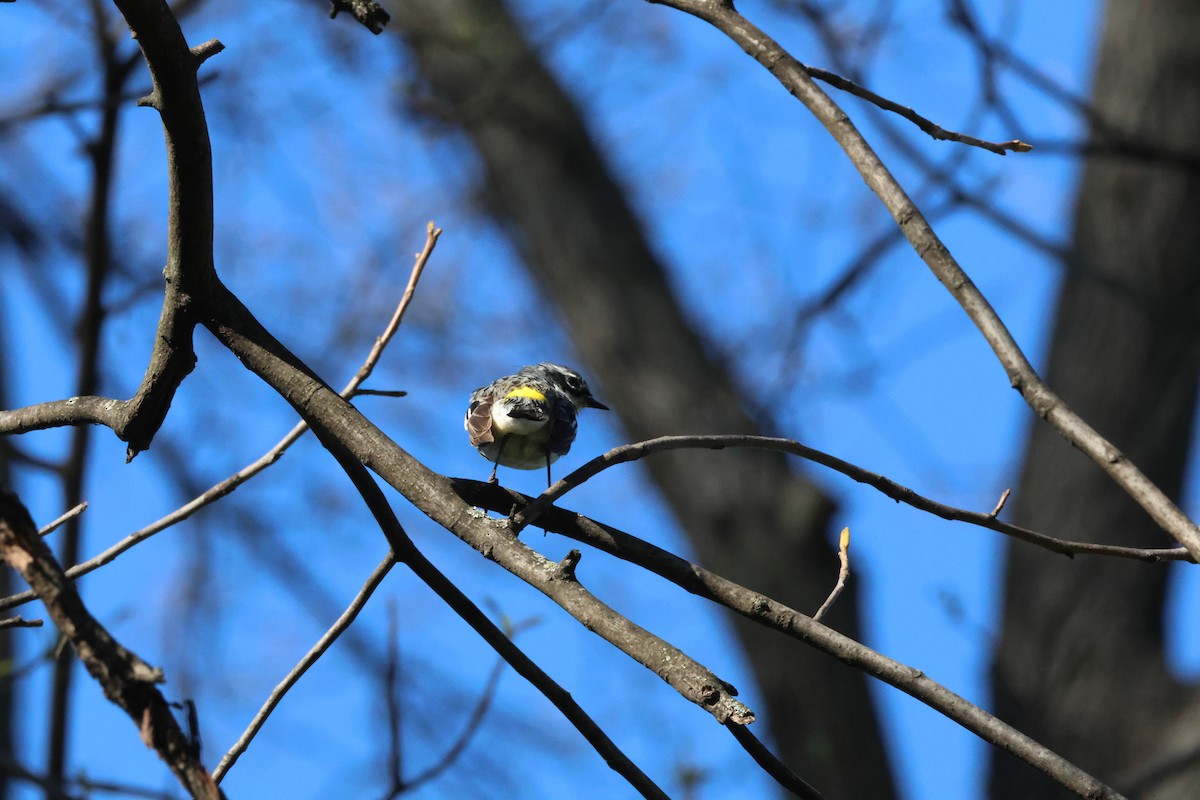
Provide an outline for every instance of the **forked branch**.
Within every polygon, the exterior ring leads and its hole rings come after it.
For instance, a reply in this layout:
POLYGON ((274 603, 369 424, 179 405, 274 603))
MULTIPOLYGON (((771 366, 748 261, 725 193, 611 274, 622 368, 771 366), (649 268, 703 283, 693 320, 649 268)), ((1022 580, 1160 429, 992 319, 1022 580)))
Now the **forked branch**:
POLYGON ((555 483, 528 505, 513 515, 511 525, 516 533, 535 521, 559 498, 601 472, 616 465, 641 459, 655 453, 684 449, 719 449, 744 447, 784 452, 824 466, 874 488, 894 500, 951 521, 959 521, 986 528, 1069 557, 1081 554, 1107 556, 1152 562, 1193 560, 1185 548, 1140 548, 1064 540, 998 520, 999 506, 989 513, 971 511, 947 505, 923 496, 913 490, 886 477, 790 439, 748 435, 697 435, 693 436, 669 436, 618 446, 593 459, 555 483))
POLYGON ((1172 500, 1135 466, 1125 455, 1075 413, 1041 379, 993 307, 948 250, 911 199, 846 114, 815 82, 804 65, 737 11, 729 0, 649 0, 696 16, 717 28, 769 71, 795 97, 804 104, 841 147, 872 191, 879 197, 922 260, 959 303, 991 347, 1013 385, 1037 415, 1051 424, 1066 440, 1086 454, 1119 485, 1168 533, 1186 548, 1194 560, 1200 560, 1200 528, 1185 515, 1172 500))
MULTIPOLYGON (((590 545, 650 571, 691 593, 713 601, 761 625, 798 640, 917 699, 994 746, 1017 757, 1080 796, 1105 800, 1119 800, 1118 792, 1038 742, 915 669, 883 655, 789 607, 627 533, 571 511, 552 506, 539 517, 538 526, 590 545)), ((471 504, 502 513, 531 504, 531 498, 493 484, 458 479, 453 482, 457 493, 471 504)))

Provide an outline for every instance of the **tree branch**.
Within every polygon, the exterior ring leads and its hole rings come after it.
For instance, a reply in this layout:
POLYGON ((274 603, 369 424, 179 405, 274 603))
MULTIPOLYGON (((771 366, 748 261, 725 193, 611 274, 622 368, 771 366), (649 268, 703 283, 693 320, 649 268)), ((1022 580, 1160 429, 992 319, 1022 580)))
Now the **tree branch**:
MULTIPOLYGON (((213 486, 184 505, 153 523, 130 534, 119 542, 95 556, 68 569, 67 576, 73 580, 107 564, 142 541, 188 518, 202 508, 224 497, 280 459, 293 443, 309 430, 307 424, 301 421, 273 447, 260 458, 213 486)), ((406 287, 392 317, 376 341, 363 364, 342 390, 341 395, 349 399, 363 392, 359 387, 369 378, 386 348, 399 328, 415 294, 416 287, 443 230, 429 222, 427 226, 427 236, 423 248, 417 255, 406 287)), ((0 599, 0 610, 15 608, 33 599, 35 595, 30 590, 0 599)))
POLYGON ((154 90, 138 103, 156 108, 162 117, 168 160, 168 239, 164 301, 147 370, 135 395, 127 401, 91 396, 39 404, 14 411, 0 411, 0 433, 16 433, 63 425, 104 424, 128 444, 127 460, 147 448, 165 419, 176 390, 196 364, 191 334, 196 323, 194 299, 203 295, 206 284, 215 277, 212 256, 212 195, 211 146, 197 82, 199 64, 221 49, 220 42, 210 41, 189 50, 175 18, 162 0, 113 0, 136 36, 150 70, 154 90))
POLYGON ((666 800, 667 795, 627 757, 573 699, 570 695, 519 649, 467 596, 432 564, 414 544, 398 521, 385 496, 357 457, 335 438, 327 438, 323 428, 314 426, 314 432, 342 467, 360 494, 392 548, 392 553, 409 568, 523 677, 542 693, 587 740, 609 765, 644 797, 666 800))
POLYGON ((947 520, 964 522, 992 530, 1069 557, 1079 554, 1108 556, 1152 562, 1194 560, 1185 548, 1140 548, 1077 542, 1060 539, 998 520, 994 513, 980 513, 952 507, 925 497, 892 480, 790 439, 745 435, 700 435, 696 436, 666 436, 616 447, 586 463, 549 487, 531 503, 512 516, 512 528, 517 533, 537 519, 559 498, 601 472, 615 465, 635 461, 655 453, 683 449, 719 449, 746 447, 786 452, 829 468, 876 489, 892 499, 947 520))
MULTIPOLYGON (((1119 800, 1119 793, 1025 734, 924 675, 920 670, 901 664, 783 604, 685 560, 644 540, 576 513, 552 506, 539 517, 539 526, 584 543, 653 572, 689 592, 719 604, 759 624, 807 644, 849 666, 874 677, 914 697, 996 747, 1019 758, 1067 788, 1083 796, 1107 800, 1119 800)), ((452 482, 457 493, 473 505, 502 513, 528 506, 533 499, 494 484, 457 479, 452 482)))
POLYGON ((116 641, 90 613, 37 531, 27 511, 15 495, 4 491, 0 496, 0 557, 23 576, 43 602, 51 618, 110 701, 122 708, 134 722, 144 743, 154 749, 193 797, 214 800, 223 796, 202 765, 192 742, 175 721, 168 704, 153 684, 163 681, 162 669, 152 667, 116 641))
POLYGON ((396 562, 393 554, 389 552, 368 578, 348 607, 296 665, 273 690, 240 737, 221 759, 211 776, 216 783, 220 783, 261 729, 269 716, 284 696, 354 621, 369 599, 396 562))
POLYGON ((794 796, 806 800, 825 800, 823 795, 783 763, 745 726, 727 723, 726 727, 740 745, 768 775, 775 779, 778 784, 794 796))
POLYGON ((921 130, 936 140, 950 141, 981 148, 1003 156, 1009 151, 1025 153, 1032 150, 1033 146, 1015 139, 1007 142, 991 142, 968 135, 947 130, 918 114, 910 107, 902 106, 867 89, 850 80, 828 71, 810 66, 804 65, 809 74, 813 77, 868 101, 882 109, 897 114, 915 124, 921 130))
POLYGON ((733 687, 668 643, 613 611, 586 589, 571 574, 521 542, 502 521, 477 517, 454 493, 448 481, 413 458, 312 373, 266 330, 231 292, 220 285, 221 294, 212 303, 216 318, 208 323, 213 334, 249 368, 279 392, 301 414, 328 449, 335 439, 430 517, 485 556, 551 598, 584 625, 666 680, 673 688, 723 722, 729 718, 749 724, 754 714, 736 698, 733 687))
POLYGON ((1077 415, 1042 381, 996 312, 948 250, 904 190, 849 119, 845 112, 814 83, 804 66, 756 26, 738 13, 728 0, 649 0, 696 16, 719 29, 776 77, 791 94, 801 101, 837 141, 873 192, 879 197, 926 265, 961 305, 992 348, 1010 380, 1033 410, 1112 477, 1166 532, 1186 547, 1193 559, 1200 558, 1200 529, 1145 475, 1125 455, 1077 415))
POLYGON ((79 515, 88 508, 88 504, 85 500, 77 504, 72 508, 41 528, 38 532, 40 536, 46 536, 53 532, 63 524, 79 515))

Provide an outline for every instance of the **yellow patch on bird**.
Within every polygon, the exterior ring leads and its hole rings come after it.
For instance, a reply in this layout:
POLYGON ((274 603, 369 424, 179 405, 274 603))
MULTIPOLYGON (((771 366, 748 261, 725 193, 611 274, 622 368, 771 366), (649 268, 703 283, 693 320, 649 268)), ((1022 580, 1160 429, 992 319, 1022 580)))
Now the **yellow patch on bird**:
POLYGON ((529 398, 541 402, 546 402, 546 396, 538 390, 528 386, 520 386, 507 393, 506 398, 517 397, 529 398))

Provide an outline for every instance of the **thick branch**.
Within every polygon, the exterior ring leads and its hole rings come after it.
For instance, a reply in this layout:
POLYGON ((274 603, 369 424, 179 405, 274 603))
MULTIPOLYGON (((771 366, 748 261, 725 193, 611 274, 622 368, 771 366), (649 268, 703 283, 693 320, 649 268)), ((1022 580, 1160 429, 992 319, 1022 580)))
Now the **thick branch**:
MULTIPOLYGON (((120 555, 146 539, 188 518, 197 511, 231 493, 241 485, 279 460, 295 441, 308 431, 307 423, 300 422, 273 447, 258 459, 155 522, 132 533, 97 555, 71 567, 67 572, 68 578, 75 579, 111 562, 120 555)), ((424 246, 416 256, 407 285, 397 306, 384 330, 376 340, 364 363, 341 391, 341 395, 348 399, 363 393, 361 386, 370 376, 386 348, 399 328, 415 294, 415 290, 442 231, 431 222, 427 226, 427 234, 424 246)), ((33 599, 34 595, 30 590, 0 599, 0 610, 11 609, 33 599)), ((42 530, 43 536, 50 531, 42 530)))
POLYGON ((627 757, 573 699, 569 694, 527 656, 452 582, 443 575, 416 547, 399 522, 386 498, 364 467, 342 442, 329 436, 323 428, 314 425, 314 432, 343 468, 375 518, 392 549, 393 555, 407 566, 524 678, 540 691, 588 741, 611 767, 645 798, 664 798, 668 796, 627 757))
POLYGON ((724 723, 729 718, 744 724, 753 721, 753 712, 736 699, 733 687, 666 642, 613 611, 557 565, 521 542, 508 528, 508 522, 479 516, 456 496, 446 478, 434 473, 407 453, 310 371, 265 330, 232 293, 220 286, 222 292, 212 299, 215 318, 207 323, 215 336, 245 364, 291 403, 327 447, 334 438, 434 520, 484 555, 551 598, 588 628, 654 672, 691 701, 699 705, 724 723))
POLYGON ((128 444, 127 459, 148 448, 167 415, 176 390, 196 364, 191 335, 196 323, 193 302, 214 275, 212 253, 213 234, 211 149, 197 82, 198 65, 222 48, 215 40, 190 50, 174 17, 163 0, 114 0, 139 42, 153 78, 153 92, 139 103, 157 108, 162 118, 168 159, 168 234, 164 301, 147 370, 135 395, 127 401, 95 397, 73 398, 0 413, 0 433, 14 433, 62 425, 103 424, 128 444))
MULTIPOLYGON (((1115 800, 1122 795, 1030 737, 924 675, 920 670, 899 663, 783 604, 707 570, 639 538, 567 510, 552 507, 540 516, 538 525, 584 543, 649 570, 693 594, 711 600, 759 624, 794 638, 852 667, 881 680, 914 697, 996 747, 1014 755, 1067 788, 1085 797, 1115 800)), ((493 484, 458 479, 452 482, 457 493, 475 506, 506 513, 514 507, 524 508, 532 499, 493 484)))
POLYGON ((129 413, 129 402, 98 396, 85 396, 45 402, 10 410, 0 410, 0 434, 20 434, 43 429, 73 425, 99 424, 110 428, 123 440, 129 413))
POLYGON ((200 762, 194 745, 175 720, 168 704, 153 684, 163 681, 161 669, 152 667, 116 641, 90 613, 37 531, 27 511, 14 494, 5 492, 0 495, 0 558, 20 573, 38 595, 62 635, 69 641, 88 671, 100 685, 108 699, 123 709, 134 722, 144 743, 155 750, 193 797, 215 799, 223 796, 200 762))

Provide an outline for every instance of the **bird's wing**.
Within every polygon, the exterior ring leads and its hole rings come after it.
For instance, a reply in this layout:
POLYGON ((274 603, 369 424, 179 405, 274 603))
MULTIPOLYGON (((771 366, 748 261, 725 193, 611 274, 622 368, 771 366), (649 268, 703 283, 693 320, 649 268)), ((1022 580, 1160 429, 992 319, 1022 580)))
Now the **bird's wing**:
POLYGON ((469 407, 465 420, 465 427, 469 434, 471 444, 477 447, 491 443, 495 440, 492 431, 492 419, 491 415, 492 403, 490 399, 472 402, 469 407))
POLYGON ((551 427, 550 437, 547 443, 548 452, 562 455, 568 452, 576 436, 577 424, 577 415, 572 405, 568 401, 557 404, 553 418, 550 423, 551 427))
POLYGON ((503 405, 503 411, 510 417, 516 419, 523 419, 538 422, 545 421, 549 415, 546 401, 528 397, 506 397, 501 401, 503 405))

